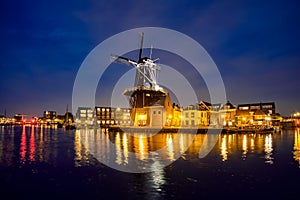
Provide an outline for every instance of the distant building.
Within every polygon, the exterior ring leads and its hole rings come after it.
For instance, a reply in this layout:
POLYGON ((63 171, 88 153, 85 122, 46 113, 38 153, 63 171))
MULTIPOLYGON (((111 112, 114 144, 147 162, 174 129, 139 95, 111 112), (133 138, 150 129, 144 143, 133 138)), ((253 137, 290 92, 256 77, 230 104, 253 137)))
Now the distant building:
POLYGON ((275 102, 267 102, 263 103, 261 102, 259 103, 241 104, 237 106, 236 121, 236 125, 239 126, 265 126, 277 124, 281 117, 276 114, 275 106, 275 102))
POLYGON ((93 109, 89 107, 78 107, 78 109, 76 115, 76 124, 81 125, 93 125, 94 123, 94 109, 93 109))
POLYGON ((43 118, 44 116, 44 119, 54 120, 56 117, 56 111, 44 111, 43 118))
POLYGON ((237 108, 232 104, 231 104, 228 100, 227 103, 221 106, 221 109, 219 111, 219 122, 224 126, 231 126, 235 125, 235 117, 237 110, 237 108))
POLYGON ((209 103, 204 101, 200 101, 199 103, 200 104, 190 105, 185 109, 183 110, 182 117, 182 126, 192 126, 190 127, 199 126, 207 126, 209 125, 211 121, 211 117, 212 113, 214 113, 212 104, 209 103))
POLYGON ((23 116, 25 115, 20 114, 16 114, 13 119, 13 123, 16 124, 24 124, 26 121, 25 117, 23 116))
POLYGON ((5 124, 7 120, 5 116, 6 115, 0 115, 0 124, 5 124))
POLYGON ((129 126, 133 125, 133 121, 131 119, 131 115, 130 117, 131 110, 128 108, 115 108, 113 113, 114 113, 114 119, 116 124, 122 126, 129 126))
POLYGON ((115 125, 114 113, 114 109, 110 107, 97 107, 96 105, 95 109, 96 117, 97 124, 101 126, 114 125, 115 125))
POLYGON ((237 109, 240 110, 251 110, 249 111, 261 110, 266 114, 268 115, 269 114, 271 115, 276 113, 275 110, 275 103, 273 102, 268 102, 264 103, 258 103, 246 104, 242 104, 238 105, 237 109))

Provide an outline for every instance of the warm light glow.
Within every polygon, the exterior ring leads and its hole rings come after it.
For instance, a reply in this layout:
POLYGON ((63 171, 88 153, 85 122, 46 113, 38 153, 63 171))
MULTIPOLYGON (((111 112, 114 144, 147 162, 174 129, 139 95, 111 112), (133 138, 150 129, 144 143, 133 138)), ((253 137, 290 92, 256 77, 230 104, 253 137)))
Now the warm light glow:
POLYGON ((140 114, 139 116, 138 114, 138 119, 141 120, 146 120, 146 115, 140 114))
POLYGON ((36 150, 35 145, 34 130, 34 126, 31 127, 31 132, 29 144, 29 161, 35 161, 35 156, 34 158, 35 154, 35 148, 36 150))
POLYGON ((272 135, 270 134, 268 135, 266 135, 265 139, 265 143, 264 150, 266 155, 265 156, 265 162, 271 164, 273 164, 272 151, 273 151, 272 144, 272 135))
POLYGON ((228 158, 227 143, 227 135, 225 135, 222 137, 220 150, 221 150, 222 161, 226 161, 228 158))
POLYGON ((140 159, 143 160, 148 158, 147 137, 146 137, 142 135, 140 135, 139 138, 139 153, 138 151, 140 159))
POLYGON ((25 158, 27 149, 25 148, 27 148, 26 141, 26 133, 25 128, 23 125, 21 139, 20 154, 20 161, 23 165, 25 162, 25 158))
POLYGON ((116 160, 115 162, 120 165, 122 162, 122 153, 121 144, 120 133, 117 133, 115 138, 116 152, 116 160))
POLYGON ((300 130, 299 128, 295 130, 294 136, 294 140, 293 157, 295 160, 296 161, 298 161, 299 167, 300 169, 300 130))
POLYGON ((128 158, 129 154, 128 149, 128 142, 127 135, 125 132, 123 135, 123 144, 122 142, 123 146, 123 150, 124 158, 124 163, 128 164, 128 158))
POLYGON ((173 142, 172 135, 170 135, 168 134, 166 139, 167 141, 168 156, 169 160, 174 160, 175 158, 173 147, 173 142))
POLYGON ((242 151, 243 156, 242 156, 244 160, 246 158, 247 152, 248 151, 247 148, 247 135, 245 134, 244 136, 243 134, 242 147, 243 153, 242 151))

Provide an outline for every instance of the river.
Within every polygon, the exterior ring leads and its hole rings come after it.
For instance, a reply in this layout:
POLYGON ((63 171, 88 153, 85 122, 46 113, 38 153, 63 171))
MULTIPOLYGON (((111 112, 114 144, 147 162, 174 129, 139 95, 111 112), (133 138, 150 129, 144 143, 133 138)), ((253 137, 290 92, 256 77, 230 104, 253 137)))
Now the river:
POLYGON ((217 135, 218 139, 209 153, 204 158, 199 158, 199 151, 206 141, 206 134, 174 133, 160 133, 153 135, 138 133, 110 133, 102 129, 83 129, 66 131, 60 128, 25 126, 0 126, 0 183, 1 199, 6 196, 10 199, 60 199, 64 198, 71 199, 200 199, 289 199, 298 194, 298 189, 300 177, 300 129, 292 130, 283 130, 270 134, 227 134, 217 135), (148 170, 153 172, 141 173, 148 170), (136 172, 129 173, 125 171, 136 172))

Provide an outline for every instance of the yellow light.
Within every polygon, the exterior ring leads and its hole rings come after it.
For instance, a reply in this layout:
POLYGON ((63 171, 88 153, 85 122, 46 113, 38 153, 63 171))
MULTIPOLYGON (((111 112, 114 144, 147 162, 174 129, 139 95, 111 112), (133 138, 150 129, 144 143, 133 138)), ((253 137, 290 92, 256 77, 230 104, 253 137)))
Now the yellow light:
POLYGON ((145 120, 146 119, 146 115, 138 115, 138 119, 141 120, 145 120))
POLYGON ((168 118, 171 119, 172 117, 171 113, 170 115, 169 113, 168 118))

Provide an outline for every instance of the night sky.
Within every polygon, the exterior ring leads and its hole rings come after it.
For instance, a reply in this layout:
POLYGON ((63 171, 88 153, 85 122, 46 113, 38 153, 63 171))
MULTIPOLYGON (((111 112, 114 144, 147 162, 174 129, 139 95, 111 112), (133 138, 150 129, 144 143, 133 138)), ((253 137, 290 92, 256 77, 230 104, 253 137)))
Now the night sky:
POLYGON ((220 71, 226 88, 227 98, 234 104, 276 101, 277 112, 283 115, 287 115, 300 109, 300 3, 296 1, 183 1, 176 0, 158 1, 117 1, 111 0, 103 1, 71 0, 49 1, 32 0, 26 1, 2 0, 0 4, 1 43, 0 52, 0 66, 1 70, 0 87, 0 114, 4 114, 5 109, 9 117, 17 113, 38 116, 42 116, 44 110, 54 110, 61 114, 65 112, 67 104, 71 107, 73 84, 78 70, 82 62, 91 50, 104 40, 113 35, 129 29, 148 26, 169 28, 184 33, 199 42, 207 51, 214 60, 220 71))

